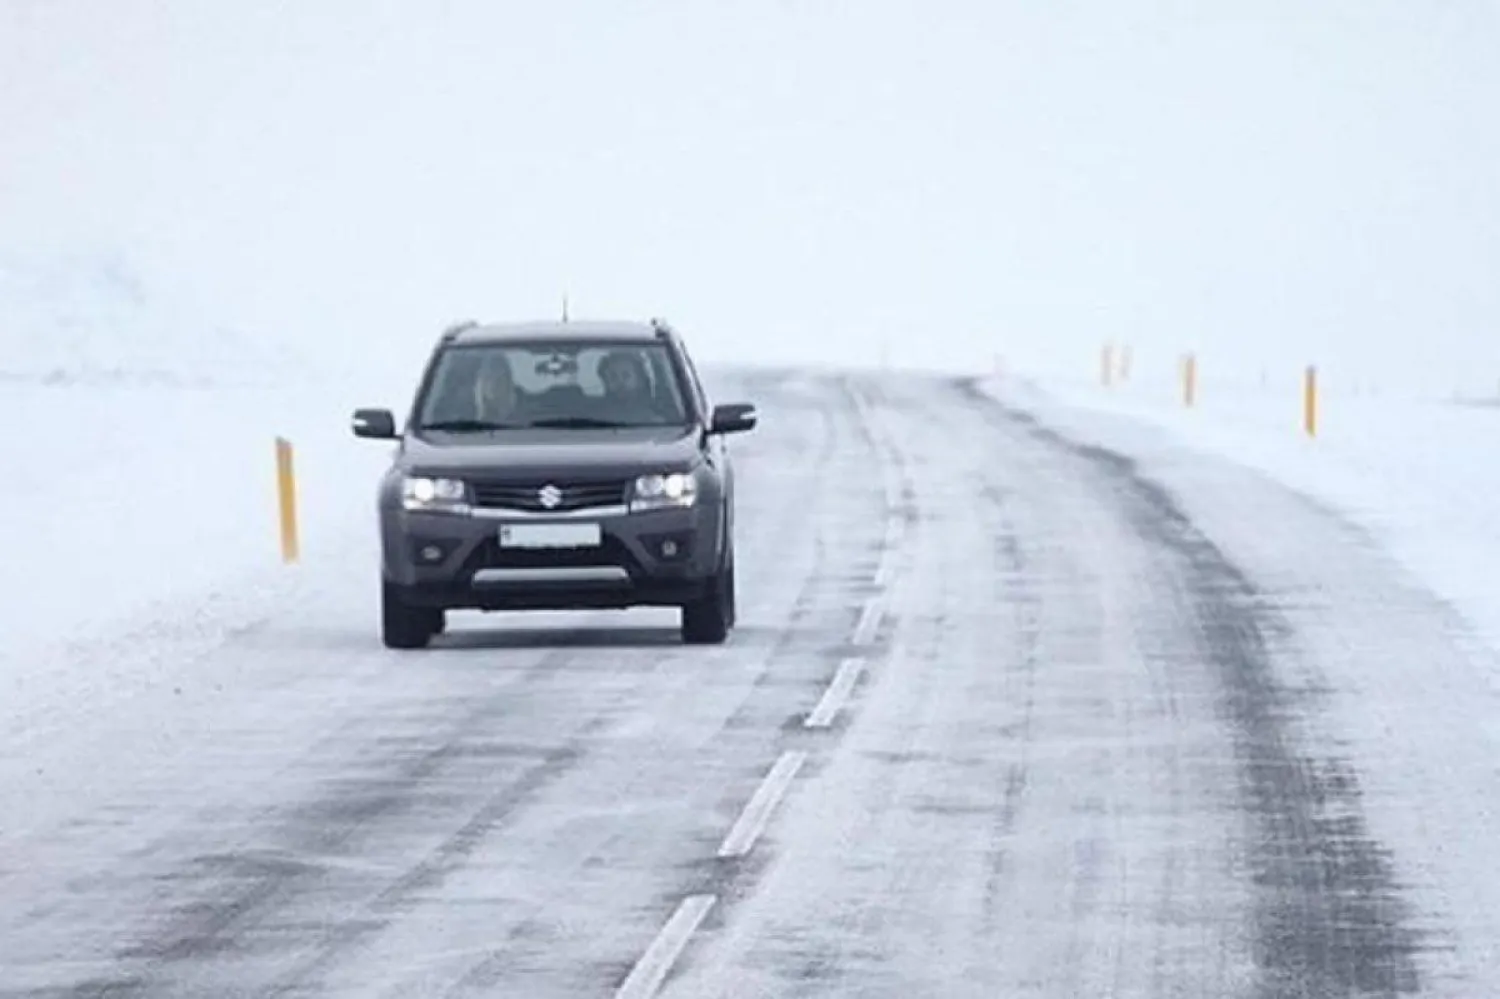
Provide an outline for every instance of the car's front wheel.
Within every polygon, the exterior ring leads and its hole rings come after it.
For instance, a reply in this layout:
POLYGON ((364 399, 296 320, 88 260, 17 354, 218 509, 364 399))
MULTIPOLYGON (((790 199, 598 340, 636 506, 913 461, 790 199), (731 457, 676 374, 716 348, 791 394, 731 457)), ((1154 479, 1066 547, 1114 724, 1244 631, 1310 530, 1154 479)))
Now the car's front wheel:
POLYGON ((443 630, 444 615, 441 610, 412 606, 403 601, 398 588, 389 583, 382 583, 381 617, 382 639, 385 647, 395 649, 421 649, 428 645, 432 637, 443 630))
POLYGON ((721 644, 726 640, 735 620, 735 574, 732 558, 709 584, 704 595, 682 608, 681 630, 683 639, 687 644, 721 644))

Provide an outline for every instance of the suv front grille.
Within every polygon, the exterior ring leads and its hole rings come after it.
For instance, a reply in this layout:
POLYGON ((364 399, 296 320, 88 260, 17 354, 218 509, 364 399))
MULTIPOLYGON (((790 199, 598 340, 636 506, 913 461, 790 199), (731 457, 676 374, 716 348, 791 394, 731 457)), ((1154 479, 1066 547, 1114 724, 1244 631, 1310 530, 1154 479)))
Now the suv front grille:
POLYGON ((493 507, 545 513, 550 512, 565 512, 594 507, 615 506, 625 503, 628 482, 620 480, 603 482, 583 483, 562 483, 508 484, 473 482, 472 487, 476 506, 493 507), (557 490, 557 502, 551 506, 543 503, 543 493, 549 485, 557 490))

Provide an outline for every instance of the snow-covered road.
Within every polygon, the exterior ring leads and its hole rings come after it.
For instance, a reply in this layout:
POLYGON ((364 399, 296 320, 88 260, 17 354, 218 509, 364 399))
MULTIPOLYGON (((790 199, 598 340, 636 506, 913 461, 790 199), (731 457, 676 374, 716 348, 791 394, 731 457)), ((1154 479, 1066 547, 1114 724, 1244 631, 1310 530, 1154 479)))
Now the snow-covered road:
MULTIPOLYGON (((1064 437, 1027 410, 942 378, 747 374, 734 392, 762 405, 762 428, 735 447, 741 464, 740 629, 723 649, 681 648, 672 613, 469 617, 428 653, 389 654, 375 643, 373 525, 321 550, 273 601, 275 614, 166 670, 193 682, 143 693, 28 743, 24 770, 70 777, 26 782, 10 759, 0 831, 0 996, 527 996, 1325 997, 1500 994, 1500 885, 1486 856, 1497 789, 1491 654, 1347 524, 1261 476, 1206 457, 1150 471, 1132 457, 1064 437)), ((348 482, 350 519, 373 516, 369 483, 348 482)))

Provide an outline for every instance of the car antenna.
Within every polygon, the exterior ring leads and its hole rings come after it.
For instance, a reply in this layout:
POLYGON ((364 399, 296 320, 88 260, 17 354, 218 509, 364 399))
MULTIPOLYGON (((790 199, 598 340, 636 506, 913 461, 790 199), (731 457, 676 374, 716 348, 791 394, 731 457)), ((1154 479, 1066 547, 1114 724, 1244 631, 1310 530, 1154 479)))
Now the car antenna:
POLYGON ((569 320, 568 299, 566 292, 563 297, 562 308, 562 320, 565 324, 569 320))

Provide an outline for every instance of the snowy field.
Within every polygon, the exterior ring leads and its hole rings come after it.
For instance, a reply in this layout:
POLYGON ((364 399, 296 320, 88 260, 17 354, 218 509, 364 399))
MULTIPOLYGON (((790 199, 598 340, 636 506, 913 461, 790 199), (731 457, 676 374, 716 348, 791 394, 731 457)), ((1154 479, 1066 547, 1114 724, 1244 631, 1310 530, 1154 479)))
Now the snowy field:
MULTIPOLYGON (((27 471, 0 502, 7 557, 0 564, 0 592, 5 594, 4 642, 0 644, 0 764, 9 779, 0 783, 6 826, 38 812, 18 807, 38 779, 70 781, 77 772, 43 772, 33 765, 55 747, 113 717, 172 718, 173 699, 202 686, 201 658, 277 615, 326 560, 345 558, 354 539, 368 537, 372 501, 357 490, 373 481, 383 460, 380 447, 354 448, 348 432, 349 400, 326 391, 17 384, 0 387, 17 431, 0 438, 0 465, 27 471), (279 546, 274 440, 280 434, 295 443, 303 563, 283 566, 279 546)), ((375 568, 367 553, 358 575, 369 576, 375 568)))
POLYGON ((41 262, 0 259, 0 398, 13 428, 0 439, 0 464, 15 477, 0 502, 6 558, 0 561, 0 594, 4 595, 4 638, 0 648, 0 830, 47 819, 47 803, 63 800, 78 808, 99 786, 89 759, 106 762, 125 750, 87 735, 125 717, 166 746, 186 716, 183 700, 206 686, 201 663, 234 636, 250 633, 295 604, 329 561, 345 558, 353 538, 367 537, 370 501, 358 492, 383 466, 382 447, 351 447, 349 412, 364 401, 357 378, 342 381, 301 363, 293 350, 256 347, 217 322, 145 289, 123 263, 98 255, 41 262), (300 565, 281 564, 275 462, 278 435, 294 443, 302 552, 300 565), (51 766, 53 752, 72 763, 51 766))

